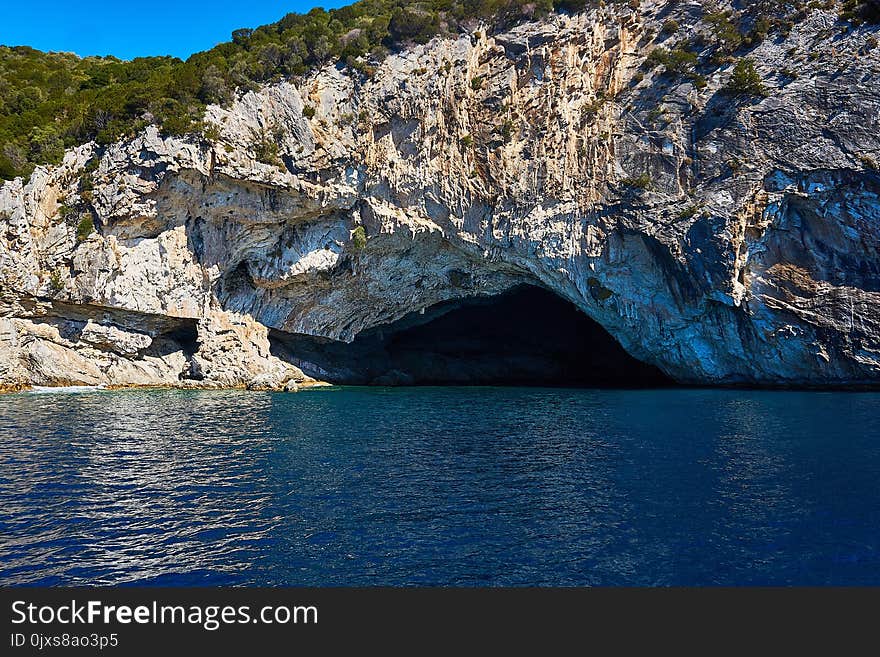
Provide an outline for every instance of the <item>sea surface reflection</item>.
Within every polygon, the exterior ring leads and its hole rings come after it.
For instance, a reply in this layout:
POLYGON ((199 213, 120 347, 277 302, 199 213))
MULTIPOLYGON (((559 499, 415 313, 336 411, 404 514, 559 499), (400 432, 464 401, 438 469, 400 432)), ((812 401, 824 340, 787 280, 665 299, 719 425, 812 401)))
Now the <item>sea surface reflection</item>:
POLYGON ((635 391, 514 388, 334 388, 291 395, 247 392, 141 391, 0 395, 0 584, 331 585, 547 585, 880 584, 880 395, 873 393, 762 392, 672 389, 635 391))

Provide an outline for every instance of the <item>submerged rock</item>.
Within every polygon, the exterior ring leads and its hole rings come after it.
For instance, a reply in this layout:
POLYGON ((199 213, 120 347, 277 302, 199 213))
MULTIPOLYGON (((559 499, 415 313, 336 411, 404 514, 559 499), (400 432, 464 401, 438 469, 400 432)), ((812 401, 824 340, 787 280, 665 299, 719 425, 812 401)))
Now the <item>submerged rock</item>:
POLYGON ((630 354, 681 382, 719 384, 874 385, 880 378, 880 49, 864 49, 873 32, 864 26, 837 33, 833 11, 814 10, 784 37, 764 40, 752 53, 768 97, 734 96, 724 91, 733 65, 723 63, 700 84, 642 64, 663 36, 661 23, 675 15, 684 39, 705 29, 690 5, 644 3, 637 12, 617 5, 523 24, 494 37, 485 33, 438 40, 389 56, 370 79, 346 68, 328 67, 309 77, 248 92, 228 108, 209 106, 206 117, 220 136, 215 144, 199 138, 163 138, 155 127, 101 150, 93 143, 69 150, 60 166, 38 168, 28 181, 14 180, 0 187, 0 384, 5 386, 70 384, 240 386, 275 390, 325 377, 321 364, 276 347, 271 331, 345 342, 443 302, 493 295, 530 283, 570 301, 609 332, 630 354), (266 129, 277 135, 281 161, 269 165, 255 158, 253 135, 266 129), (62 203, 92 216, 96 231, 84 239, 59 211, 62 203), (92 159, 97 159, 90 196, 80 194, 79 177, 92 159))

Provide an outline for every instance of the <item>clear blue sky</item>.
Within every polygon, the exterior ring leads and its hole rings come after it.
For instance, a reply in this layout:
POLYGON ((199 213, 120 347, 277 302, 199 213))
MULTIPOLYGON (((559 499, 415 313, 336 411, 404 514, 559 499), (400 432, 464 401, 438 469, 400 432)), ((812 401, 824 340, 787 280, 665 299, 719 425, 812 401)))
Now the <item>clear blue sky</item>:
POLYGON ((114 55, 123 59, 153 55, 171 55, 186 59, 189 55, 230 39, 231 30, 244 27, 255 27, 276 21, 286 14, 293 12, 304 13, 318 5, 328 9, 351 4, 354 0, 176 0, 148 3, 120 0, 0 0, 0 45, 27 45, 41 50, 74 52, 81 56, 96 55, 114 55))

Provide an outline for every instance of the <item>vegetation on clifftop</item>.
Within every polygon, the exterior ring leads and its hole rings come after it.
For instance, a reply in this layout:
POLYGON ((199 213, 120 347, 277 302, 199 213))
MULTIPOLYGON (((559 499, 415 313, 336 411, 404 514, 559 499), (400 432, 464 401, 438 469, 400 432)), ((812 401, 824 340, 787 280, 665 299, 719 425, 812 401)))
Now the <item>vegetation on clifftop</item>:
POLYGON ((190 57, 186 62, 170 57, 150 57, 124 61, 111 57, 80 57, 67 53, 44 53, 28 47, 0 47, 0 179, 29 174, 36 164, 58 162, 66 148, 92 139, 105 144, 155 121, 167 135, 198 131, 206 103, 229 103, 237 93, 275 79, 304 74, 328 62, 341 61, 370 76, 373 65, 389 51, 411 42, 425 42, 435 35, 463 32, 468 22, 484 21, 498 28, 558 9, 577 12, 591 0, 433 0, 418 2, 399 0, 362 0, 346 7, 326 11, 318 7, 306 14, 289 14, 276 23, 253 29, 235 30, 230 41, 190 57))
MULTIPOLYGON (((171 57, 150 57, 124 61, 111 57, 80 57, 67 53, 44 53, 28 47, 0 47, 0 179, 29 174, 37 164, 59 162, 65 148, 91 140, 106 144, 155 122, 167 135, 202 131, 201 121, 206 103, 228 104, 235 95, 265 82, 304 74, 334 60, 344 63, 370 77, 376 64, 389 52, 411 43, 425 42, 436 35, 470 32, 481 21, 496 30, 555 11, 576 12, 603 0, 361 0, 349 6, 328 11, 317 8, 306 14, 289 14, 274 24, 233 32, 231 41, 194 55, 185 62, 171 57)), ((750 34, 742 35, 735 21, 727 13, 708 16, 731 51, 765 32, 765 22, 757 21, 750 34)), ((841 16, 854 22, 879 20, 878 0, 845 0, 841 16)), ((674 50, 661 62, 673 71, 689 74, 694 62, 674 50)), ((274 160, 271 147, 267 145, 264 160, 274 160)), ((761 6, 779 4, 774 0, 762 0, 761 6)), ((671 22, 667 21, 666 32, 673 32, 671 22)), ((639 0, 628 0, 635 7, 639 0)))

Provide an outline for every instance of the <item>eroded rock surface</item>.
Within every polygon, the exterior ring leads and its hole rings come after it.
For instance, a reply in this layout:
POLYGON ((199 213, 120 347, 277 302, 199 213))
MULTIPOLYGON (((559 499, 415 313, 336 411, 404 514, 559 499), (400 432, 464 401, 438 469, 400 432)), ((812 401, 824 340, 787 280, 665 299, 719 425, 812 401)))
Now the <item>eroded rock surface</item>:
POLYGON ((751 54, 770 94, 764 98, 726 94, 732 63, 717 68, 704 86, 642 66, 652 47, 706 30, 697 4, 644 3, 639 10, 611 7, 521 25, 504 34, 438 39, 387 58, 371 78, 332 66, 302 81, 279 83, 245 95, 228 108, 209 107, 206 118, 221 138, 162 138, 155 128, 100 151, 93 143, 69 151, 60 166, 38 168, 29 181, 15 180, 0 187, 0 381, 7 386, 73 384, 220 386, 291 389, 313 377, 272 352, 269 330, 350 342, 359 334, 444 301, 497 294, 521 284, 539 285, 572 302, 614 336, 627 351, 681 382, 819 385, 878 384, 880 374, 880 49, 868 47, 875 28, 842 29, 832 11, 815 10, 786 36, 766 39, 751 54), (257 158, 256 144, 266 138, 278 145, 278 157, 257 158), (683 25, 675 38, 658 29, 672 15, 683 25))

